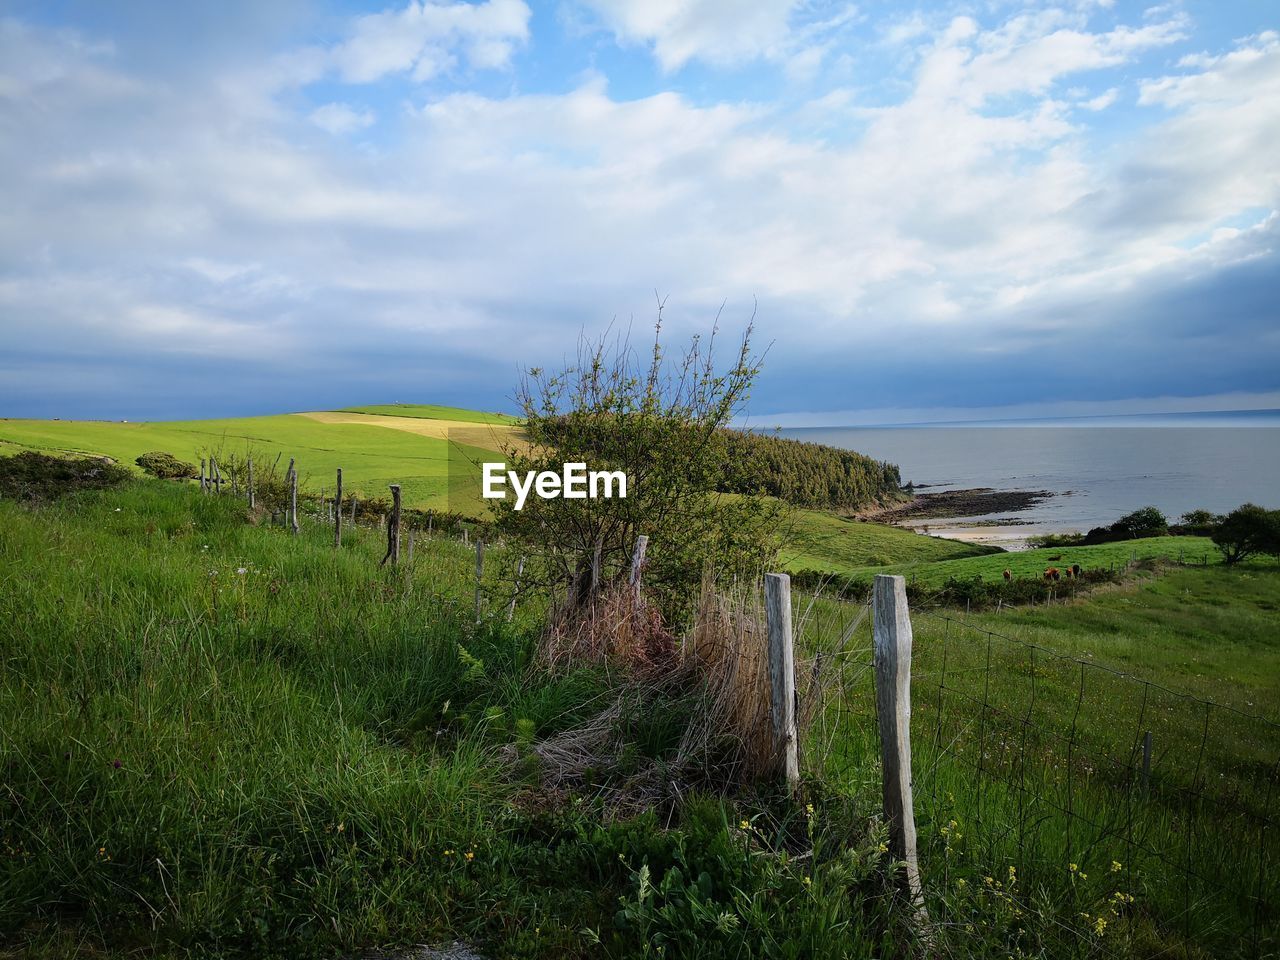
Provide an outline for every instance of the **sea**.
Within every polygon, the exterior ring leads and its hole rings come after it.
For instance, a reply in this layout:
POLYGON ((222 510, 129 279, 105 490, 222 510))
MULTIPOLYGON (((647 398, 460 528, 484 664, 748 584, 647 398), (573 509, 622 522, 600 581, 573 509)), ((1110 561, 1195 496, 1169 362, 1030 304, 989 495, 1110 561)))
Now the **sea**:
POLYGON ((1032 507, 1013 513, 914 521, 911 526, 931 533, 1018 548, 1033 534, 1086 530, 1110 523, 1132 510, 1154 504, 1172 520, 1198 507, 1222 514, 1247 501, 1280 509, 1280 410, 1219 413, 1102 417, 1031 421, 1021 420, 886 426, 787 428, 780 435, 849 449, 898 464, 904 484, 910 481, 922 492, 983 487, 1010 490, 1049 490, 1055 495, 1032 507))

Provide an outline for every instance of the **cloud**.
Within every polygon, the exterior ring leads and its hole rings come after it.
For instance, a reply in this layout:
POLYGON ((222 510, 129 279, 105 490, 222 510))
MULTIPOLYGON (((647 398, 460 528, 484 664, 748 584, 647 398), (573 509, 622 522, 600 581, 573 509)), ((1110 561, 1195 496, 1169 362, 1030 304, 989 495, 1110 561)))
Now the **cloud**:
POLYGON ((522 0, 487 0, 481 3, 411 0, 405 8, 358 17, 347 39, 329 50, 329 58, 343 80, 350 83, 370 83, 392 73, 410 72, 415 80, 425 81, 454 66, 460 54, 475 69, 506 68, 516 45, 527 40, 531 10, 522 0))
POLYGON ((309 118, 313 124, 333 135, 345 135, 370 126, 376 121, 376 117, 372 111, 356 109, 347 104, 334 102, 323 105, 310 113, 309 118))
POLYGON ((801 0, 582 0, 622 44, 642 45, 650 48, 664 71, 675 71, 694 59, 717 65, 732 65, 759 58, 779 57, 788 46, 792 15, 801 5, 801 0))
MULTIPOLYGON (((142 377, 159 397, 272 385, 285 408, 419 394, 496 407, 520 364, 557 362, 578 330, 652 316, 654 288, 671 295, 668 319, 676 336, 705 326, 725 298, 730 323, 758 308, 761 338, 775 340, 757 410, 836 410, 874 406, 971 406, 1166 395, 1194 382, 1198 391, 1277 390, 1280 348, 1274 328, 1280 195, 1280 44, 1268 33, 1181 61, 1166 53, 1190 27, 1173 15, 1091 29, 1076 10, 1022 13, 994 22, 960 18, 911 30, 915 56, 896 67, 892 97, 849 82, 802 101, 716 98, 666 82, 641 95, 619 96, 605 76, 502 93, 436 72, 447 61, 479 69, 506 64, 513 44, 530 43, 526 6, 415 3, 341 27, 337 41, 195 81, 158 82, 100 38, 6 22, 0 29, 0 128, 24 133, 0 139, 7 216, 0 226, 0 324, 13 354, 0 370, 0 410, 31 402, 20 364, 46 372, 48 409, 96 384, 142 377), (1092 109, 1113 92, 1093 75, 1122 65, 1140 96, 1102 105, 1134 112, 1130 131, 1099 150, 1092 109), (313 125, 340 136, 368 129, 359 147, 316 134, 313 125), (377 77, 391 93, 345 90, 377 77), (1142 66, 1153 50, 1168 67, 1142 66), (413 77, 438 79, 427 94, 413 77)), ((631 36, 674 64, 706 59, 685 6, 622 9, 631 36)), ((825 35, 804 32, 822 19, 810 5, 745 31, 737 56, 786 58, 825 35)), ((145 388, 119 394, 144 404, 145 388)))

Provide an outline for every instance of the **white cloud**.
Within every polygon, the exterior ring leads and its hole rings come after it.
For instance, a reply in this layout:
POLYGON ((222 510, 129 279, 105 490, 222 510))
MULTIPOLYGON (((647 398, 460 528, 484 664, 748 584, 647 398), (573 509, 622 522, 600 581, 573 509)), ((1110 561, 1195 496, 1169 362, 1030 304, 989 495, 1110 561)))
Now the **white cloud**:
POLYGON ((411 0, 405 8, 359 17, 348 39, 330 50, 330 58, 342 79, 350 83, 370 83, 392 73, 411 72, 415 80, 424 81, 452 67, 460 53, 473 68, 490 69, 507 67, 515 47, 527 39, 531 9, 521 0, 487 0, 481 3, 411 0))
POLYGON ((313 124, 333 135, 344 135, 371 126, 376 120, 374 113, 368 110, 358 110, 345 103, 333 102, 319 107, 310 114, 309 118, 313 124))
MULTIPOLYGON (((703 103, 669 90, 623 101, 597 76, 569 92, 491 96, 458 90, 383 117, 395 140, 361 152, 298 131, 307 120, 338 135, 368 127, 374 116, 339 100, 301 111, 289 97, 253 100, 224 77, 199 90, 145 82, 126 63, 50 32, 0 30, 0 128, 22 128, 23 138, 0 138, 0 182, 6 183, 6 220, 0 227, 5 333, 10 343, 68 343, 110 358, 154 347, 168 356, 202 351, 206 359, 281 356, 334 365, 350 361, 355 317, 360 343, 427 367, 441 351, 509 367, 557 355, 565 336, 617 314, 648 315, 654 287, 673 294, 672 326, 704 321, 726 295, 739 304, 760 296, 762 333, 801 353, 809 340, 792 335, 801 324, 822 338, 821 357, 858 356, 887 322, 920 355, 1033 349, 1047 336, 1101 337, 1116 317, 1096 307, 1134 290, 1245 261, 1275 246, 1276 221, 1249 230, 1240 213, 1280 207, 1280 40, 1266 34, 1138 85, 1151 122, 1101 156, 1091 148, 1085 113, 1112 95, 1055 90, 1096 68, 1129 62, 1185 29, 1166 17, 1136 29, 1087 30, 1073 13, 1040 12, 985 28, 970 18, 929 30, 902 98, 868 107, 857 87, 842 87, 800 105, 703 103), (16 46, 45 52, 23 61, 16 46)), ((465 13, 455 4, 419 5, 361 20, 335 55, 298 54, 269 68, 295 83, 333 74, 354 82, 394 72, 430 76, 456 57, 477 68, 500 65, 527 28, 527 7, 493 1, 465 13)), ((659 4, 632 34, 674 65, 704 54, 681 6, 659 4)), ((810 40, 777 7, 769 29, 747 30, 740 50, 796 52, 810 40)))
POLYGON ((787 48, 790 17, 802 0, 583 0, 616 36, 620 42, 650 46, 664 71, 677 70, 694 58, 722 66, 763 57, 778 56, 787 48))

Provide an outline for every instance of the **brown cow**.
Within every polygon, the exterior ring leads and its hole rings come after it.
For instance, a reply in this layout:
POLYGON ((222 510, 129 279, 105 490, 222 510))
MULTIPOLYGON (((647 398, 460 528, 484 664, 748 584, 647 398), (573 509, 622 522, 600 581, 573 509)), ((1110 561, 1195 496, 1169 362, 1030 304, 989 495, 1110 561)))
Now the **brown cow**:
POLYGON ((1045 570, 1044 575, 1044 579, 1046 582, 1057 581, 1060 579, 1060 571, 1055 567, 1050 567, 1045 570))
POLYGON ((1003 572, 1003 578, 1006 583, 1010 582, 1012 578, 1012 574, 1010 570, 1006 568, 1003 572))

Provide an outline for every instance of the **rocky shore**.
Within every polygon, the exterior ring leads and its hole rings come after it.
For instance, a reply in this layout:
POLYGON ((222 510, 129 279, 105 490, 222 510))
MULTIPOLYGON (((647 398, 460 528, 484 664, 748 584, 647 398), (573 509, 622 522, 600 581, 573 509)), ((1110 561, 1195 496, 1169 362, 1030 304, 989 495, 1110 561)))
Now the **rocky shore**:
MULTIPOLYGON (((918 493, 909 501, 887 507, 865 514, 866 518, 882 523, 907 524, 926 519, 973 517, 1011 513, 1029 509, 1057 494, 1047 490, 998 490, 991 488, 973 488, 958 490, 918 493)), ((1027 521, 1005 520, 988 525, 1008 526, 1027 521)))

